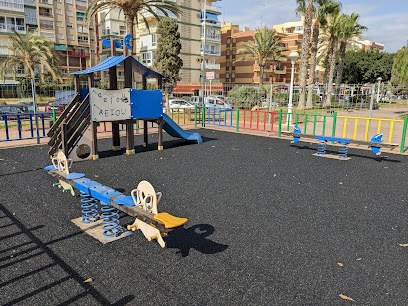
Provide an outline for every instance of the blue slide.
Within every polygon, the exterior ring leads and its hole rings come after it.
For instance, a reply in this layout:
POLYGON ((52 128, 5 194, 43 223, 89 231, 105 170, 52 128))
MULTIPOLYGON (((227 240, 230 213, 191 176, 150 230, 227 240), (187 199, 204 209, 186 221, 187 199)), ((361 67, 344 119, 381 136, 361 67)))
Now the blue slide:
POLYGON ((200 134, 196 133, 188 132, 184 130, 167 115, 163 113, 163 117, 164 123, 163 127, 166 132, 170 135, 174 137, 180 138, 191 141, 195 141, 199 144, 203 142, 201 137, 200 134))

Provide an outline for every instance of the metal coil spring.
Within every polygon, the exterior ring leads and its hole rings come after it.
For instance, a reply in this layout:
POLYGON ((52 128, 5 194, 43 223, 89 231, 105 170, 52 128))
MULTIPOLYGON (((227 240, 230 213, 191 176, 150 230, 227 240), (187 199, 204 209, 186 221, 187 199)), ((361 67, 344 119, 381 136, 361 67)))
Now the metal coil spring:
POLYGON ((81 204, 82 222, 87 223, 91 223, 96 221, 99 219, 98 212, 98 200, 92 197, 84 192, 81 191, 80 195, 81 199, 81 204))
POLYGON ((326 141, 322 140, 321 139, 318 145, 317 152, 317 154, 322 155, 326 154, 326 141))
POLYGON ((347 145, 342 145, 339 149, 339 158, 347 158, 347 145))
POLYGON ((103 235, 107 237, 116 237, 120 235, 120 228, 119 213, 117 209, 113 207, 108 204, 101 202, 101 212, 102 223, 103 235))

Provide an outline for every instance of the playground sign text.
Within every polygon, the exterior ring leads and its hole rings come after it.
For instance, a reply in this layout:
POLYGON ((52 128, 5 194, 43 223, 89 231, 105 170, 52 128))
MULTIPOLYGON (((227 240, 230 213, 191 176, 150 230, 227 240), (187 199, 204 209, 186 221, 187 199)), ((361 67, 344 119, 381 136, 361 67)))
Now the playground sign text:
POLYGON ((92 120, 97 122, 110 121, 124 120, 132 118, 131 115, 130 90, 129 88, 125 89, 115 90, 107 90, 95 88, 91 88, 91 98, 92 120))

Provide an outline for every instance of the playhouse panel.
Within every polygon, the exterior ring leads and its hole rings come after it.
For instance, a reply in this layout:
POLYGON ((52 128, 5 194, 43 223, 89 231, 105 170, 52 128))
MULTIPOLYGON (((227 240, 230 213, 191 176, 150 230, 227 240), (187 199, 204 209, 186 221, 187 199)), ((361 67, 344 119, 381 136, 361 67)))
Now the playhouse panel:
POLYGON ((130 89, 112 90, 103 90, 105 89, 91 88, 91 100, 92 120, 97 122, 122 120, 131 119, 130 94, 130 89))
POLYGON ((131 94, 130 98, 131 104, 131 112, 132 118, 136 119, 149 118, 155 118, 162 117, 163 113, 162 96, 162 90, 141 90, 131 89, 131 94))

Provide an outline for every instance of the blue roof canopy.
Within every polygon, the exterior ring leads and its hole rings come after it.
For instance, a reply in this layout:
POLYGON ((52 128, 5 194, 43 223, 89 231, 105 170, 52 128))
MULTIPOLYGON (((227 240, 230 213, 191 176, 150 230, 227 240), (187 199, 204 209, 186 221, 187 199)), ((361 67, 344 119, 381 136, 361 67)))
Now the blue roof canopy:
MULTIPOLYGON (((207 11, 206 16, 206 20, 218 21, 218 19, 217 15, 213 13, 208 13, 207 11)), ((201 15, 201 19, 204 19, 204 14, 202 11, 201 15)))
POLYGON ((147 78, 158 78, 160 77, 165 78, 165 76, 145 66, 135 59, 133 56, 130 55, 126 57, 118 56, 112 56, 107 58, 103 61, 95 66, 88 69, 83 70, 71 73, 69 74, 73 75, 88 74, 104 70, 111 68, 120 64, 130 57, 132 60, 132 71, 137 73, 147 78))

